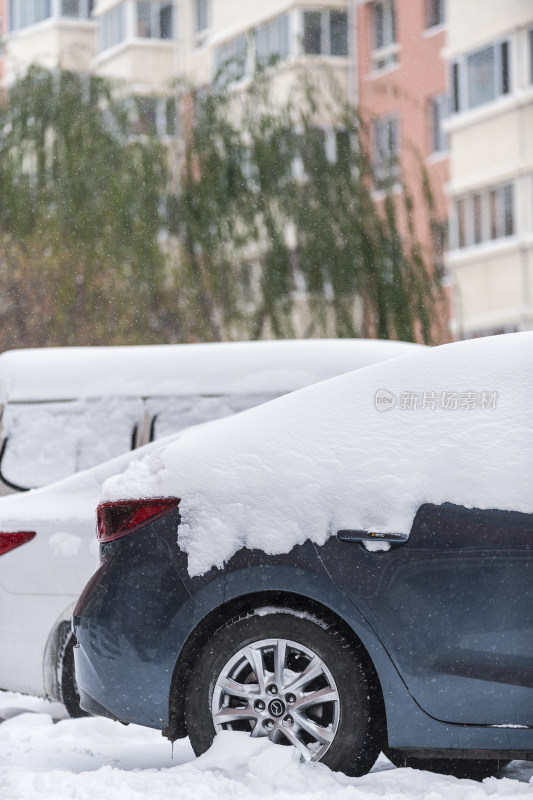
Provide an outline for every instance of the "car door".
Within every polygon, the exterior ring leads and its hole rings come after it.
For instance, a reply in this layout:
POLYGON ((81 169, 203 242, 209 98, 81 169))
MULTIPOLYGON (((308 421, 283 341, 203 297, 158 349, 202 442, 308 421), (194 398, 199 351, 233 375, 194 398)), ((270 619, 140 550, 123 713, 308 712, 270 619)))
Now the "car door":
POLYGON ((334 536, 319 551, 324 564, 331 576, 372 625, 394 662, 413 697, 428 714, 439 720, 455 723, 495 725, 533 725, 533 516, 511 512, 473 509, 445 504, 422 506, 416 516, 409 538, 403 544, 393 544, 388 551, 369 552, 355 536, 353 541, 340 541, 334 536))

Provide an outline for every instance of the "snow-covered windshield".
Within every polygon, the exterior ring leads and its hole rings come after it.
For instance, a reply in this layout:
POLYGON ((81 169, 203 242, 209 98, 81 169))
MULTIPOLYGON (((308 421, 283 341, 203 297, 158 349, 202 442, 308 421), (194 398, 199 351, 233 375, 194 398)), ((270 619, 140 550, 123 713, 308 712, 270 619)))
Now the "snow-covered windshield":
POLYGON ((220 565, 242 546, 279 554, 308 539, 320 544, 342 527, 408 534, 416 511, 422 503, 452 502, 470 507, 512 509, 532 514, 531 475, 533 471, 533 415, 531 411, 533 332, 450 344, 363 369, 299 391, 237 416, 184 432, 178 441, 134 464, 122 475, 113 477, 104 486, 105 500, 170 495, 181 497, 180 545, 188 552, 190 574, 202 573, 214 565, 220 565))
POLYGON ((21 404, 7 404, 2 421, 2 434, 4 441, 0 466, 2 478, 10 483, 23 488, 43 486, 112 458, 130 449, 136 425, 141 415, 143 401, 130 398, 106 398, 97 400, 85 400, 57 403, 21 404))

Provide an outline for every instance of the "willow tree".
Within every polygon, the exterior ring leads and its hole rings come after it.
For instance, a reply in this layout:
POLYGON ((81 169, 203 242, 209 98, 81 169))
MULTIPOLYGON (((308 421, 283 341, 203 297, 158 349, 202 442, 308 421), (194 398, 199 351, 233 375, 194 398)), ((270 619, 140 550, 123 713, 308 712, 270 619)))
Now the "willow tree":
POLYGON ((165 260, 159 244, 161 199, 166 183, 166 151, 156 140, 135 135, 135 123, 129 103, 117 99, 116 87, 99 78, 64 71, 50 72, 33 66, 4 96, 0 112, 0 319, 2 323, 1 346, 102 343, 148 341, 156 336, 163 285, 165 260))
POLYGON ((303 78, 295 82, 290 93, 280 100, 276 75, 268 71, 258 73, 246 88, 214 88, 194 98, 194 112, 186 124, 184 167, 171 225, 179 237, 192 300, 201 310, 207 336, 214 338, 242 335, 258 338, 263 335, 293 336, 296 330, 312 335, 367 336, 430 341, 436 332, 442 293, 431 263, 431 253, 424 252, 414 233, 412 201, 404 188, 380 185, 367 154, 366 135, 356 110, 341 100, 330 81, 314 84, 303 78))

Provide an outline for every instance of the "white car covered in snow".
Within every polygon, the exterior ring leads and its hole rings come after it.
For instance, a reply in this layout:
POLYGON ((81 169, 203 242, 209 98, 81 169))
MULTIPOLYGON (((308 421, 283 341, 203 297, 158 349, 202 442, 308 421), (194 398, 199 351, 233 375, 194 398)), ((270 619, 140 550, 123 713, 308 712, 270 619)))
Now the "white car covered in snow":
POLYGON ((420 346, 406 343, 357 340, 288 341, 119 348, 73 348, 10 352, 0 355, 0 394, 3 404, 0 474, 6 488, 25 490, 0 499, 0 688, 63 700, 72 716, 80 712, 73 674, 70 618, 74 601, 99 561, 95 534, 95 513, 103 481, 125 469, 132 458, 140 458, 160 444, 162 438, 188 427, 238 412, 318 381, 412 351, 420 346), (130 448, 151 440, 133 454, 130 448))

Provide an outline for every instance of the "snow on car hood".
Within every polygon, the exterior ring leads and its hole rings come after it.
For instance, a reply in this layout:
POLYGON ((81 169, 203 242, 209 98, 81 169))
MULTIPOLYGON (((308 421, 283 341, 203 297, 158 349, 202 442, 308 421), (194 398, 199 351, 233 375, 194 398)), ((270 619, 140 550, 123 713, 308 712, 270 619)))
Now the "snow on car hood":
POLYGON ((179 543, 189 556, 189 571, 193 576, 225 563, 240 547, 259 548, 270 554, 283 553, 308 539, 320 545, 340 528, 409 533, 415 513, 421 504, 451 502, 470 507, 512 509, 532 514, 531 475, 533 471, 533 333, 521 333, 462 342, 425 350, 329 380, 232 417, 184 432, 179 440, 130 465, 129 469, 104 483, 105 500, 175 495, 182 497, 179 543))

